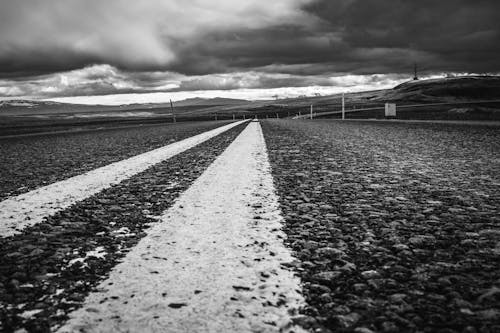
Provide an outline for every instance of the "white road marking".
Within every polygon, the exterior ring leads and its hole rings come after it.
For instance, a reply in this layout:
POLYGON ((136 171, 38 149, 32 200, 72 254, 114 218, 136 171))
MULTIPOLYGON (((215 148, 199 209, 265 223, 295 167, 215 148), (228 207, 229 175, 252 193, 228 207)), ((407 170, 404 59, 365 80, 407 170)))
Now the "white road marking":
POLYGON ((132 176, 141 172, 154 165, 172 157, 210 139, 242 123, 238 121, 194 136, 168 145, 82 174, 37 189, 0 202, 0 237, 6 237, 19 233, 25 228, 39 223, 46 217, 66 208, 132 176))
POLYGON ((291 324, 291 318, 304 301, 300 293, 299 279, 280 264, 294 260, 279 238, 285 236, 281 230, 282 219, 273 185, 264 139, 259 122, 252 122, 177 201, 147 233, 144 237, 111 272, 109 277, 98 286, 97 290, 88 296, 83 307, 70 314, 70 319, 58 332, 299 332, 304 330, 291 324))

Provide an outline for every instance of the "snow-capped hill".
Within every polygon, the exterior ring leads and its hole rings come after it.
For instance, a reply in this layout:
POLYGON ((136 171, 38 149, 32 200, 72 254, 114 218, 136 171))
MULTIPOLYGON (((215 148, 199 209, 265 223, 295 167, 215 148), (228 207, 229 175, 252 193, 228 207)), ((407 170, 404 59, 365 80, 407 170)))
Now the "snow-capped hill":
POLYGON ((0 108, 37 108, 49 106, 58 106, 63 104, 61 103, 49 101, 45 101, 25 100, 19 99, 17 100, 8 100, 0 101, 0 108))
POLYGON ((6 101, 0 101, 0 107, 33 107, 37 106, 36 102, 25 100, 8 100, 6 101))

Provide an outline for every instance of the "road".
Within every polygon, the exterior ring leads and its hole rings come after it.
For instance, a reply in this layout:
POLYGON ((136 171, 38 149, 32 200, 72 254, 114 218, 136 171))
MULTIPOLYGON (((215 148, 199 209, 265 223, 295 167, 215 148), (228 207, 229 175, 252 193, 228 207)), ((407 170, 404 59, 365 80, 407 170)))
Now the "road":
MULTIPOLYGON (((188 134, 171 143, 169 134, 151 144, 148 136, 130 152, 123 148, 131 141, 111 138, 131 135, 119 131, 102 137, 118 151, 111 164, 104 158, 96 168, 68 176, 66 169, 52 171, 49 184, 41 184, 39 176, 16 174, 16 185, 32 179, 35 185, 21 193, 7 194, 2 205, 4 234, 0 241, 0 330, 11 331, 23 328, 30 332, 82 330, 88 332, 116 331, 187 332, 266 332, 293 331, 398 332, 402 331, 493 332, 499 327, 500 257, 500 129, 492 126, 460 126, 452 124, 272 120, 210 127, 183 128, 188 134), (47 210, 28 205, 23 213, 16 212, 23 197, 38 197, 54 206, 47 210), (88 190, 97 179, 103 180, 97 191, 88 190), (105 169, 114 182, 96 175, 105 169), (17 229, 5 228, 12 215, 17 229)), ((59 149, 62 161, 72 154, 64 140, 52 140, 52 146, 38 148, 40 154, 59 149)), ((85 162, 85 144, 77 160, 85 162)), ((69 141, 80 140, 70 136, 63 136, 69 141)))
POLYGON ((0 236, 6 237, 20 232, 27 227, 42 221, 45 216, 51 215, 91 196, 155 165, 214 137, 242 123, 243 122, 235 122, 188 138, 148 152, 117 162, 102 167, 37 189, 5 200, 0 203, 0 218, 3 222, 0 226, 0 236))
POLYGON ((335 329, 347 331, 402 332, 440 331, 455 332, 469 331, 492 332, 499 328, 500 314, 498 306, 500 267, 499 263, 500 227, 500 129, 496 127, 429 123, 310 121, 289 120, 264 122, 264 131, 281 207, 286 223, 287 243, 301 262, 298 267, 311 317, 307 327, 313 330, 335 329))
POLYGON ((37 136, 0 139, 0 199, 28 192, 41 186, 46 185, 93 170, 100 167, 162 147, 167 144, 182 140, 205 131, 221 126, 224 122, 192 122, 188 123, 168 124, 161 126, 147 126, 140 128, 132 128, 110 129, 94 132, 86 132, 64 133, 37 136))
POLYGON ((275 195, 263 136, 258 122, 252 122, 175 203, 171 208, 160 217, 160 222, 148 230, 147 234, 97 288, 103 290, 90 295, 81 309, 70 315, 70 320, 59 332, 72 332, 79 330, 99 332, 112 331, 241 332, 259 331, 282 332, 284 328, 292 331, 290 313, 296 313, 303 300, 301 295, 297 292, 300 288, 298 279, 288 270, 284 269, 280 264, 292 261, 292 257, 279 238, 282 220, 275 195))

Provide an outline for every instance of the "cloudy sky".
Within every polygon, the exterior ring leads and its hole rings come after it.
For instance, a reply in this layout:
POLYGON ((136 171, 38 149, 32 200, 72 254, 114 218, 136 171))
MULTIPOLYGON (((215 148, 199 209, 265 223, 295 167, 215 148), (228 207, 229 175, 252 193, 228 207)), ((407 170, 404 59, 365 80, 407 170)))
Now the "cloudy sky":
POLYGON ((445 73, 500 73, 500 57, 500 1, 494 0, 199 0, 0 0, 0 99, 22 98, 53 99, 73 102, 114 104, 179 99, 195 96, 222 96, 244 98, 269 98, 274 95, 281 96, 385 88, 408 79, 416 61, 423 76, 433 76, 445 73))

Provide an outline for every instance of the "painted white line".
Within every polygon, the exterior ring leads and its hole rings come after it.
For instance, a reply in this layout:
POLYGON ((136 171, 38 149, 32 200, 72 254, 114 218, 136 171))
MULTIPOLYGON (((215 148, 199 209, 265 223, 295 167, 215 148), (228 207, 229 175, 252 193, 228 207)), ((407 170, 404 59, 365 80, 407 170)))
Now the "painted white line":
POLYGON ((280 240, 284 235, 281 229, 282 219, 273 185, 264 139, 259 122, 252 122, 176 202, 148 232, 145 236, 111 272, 109 278, 101 283, 87 298, 83 307, 70 314, 70 319, 58 332, 299 332, 303 330, 291 324, 291 318, 304 301, 300 293, 299 279, 280 265, 294 259, 280 240))
POLYGON ((168 145, 127 159, 117 162, 108 165, 62 181, 57 182, 0 202, 0 237, 6 237, 19 233, 25 228, 41 222, 44 218, 70 206, 76 202, 83 200, 152 166, 191 148, 236 126, 242 121, 223 126, 168 145))

